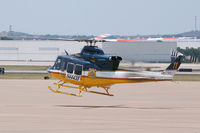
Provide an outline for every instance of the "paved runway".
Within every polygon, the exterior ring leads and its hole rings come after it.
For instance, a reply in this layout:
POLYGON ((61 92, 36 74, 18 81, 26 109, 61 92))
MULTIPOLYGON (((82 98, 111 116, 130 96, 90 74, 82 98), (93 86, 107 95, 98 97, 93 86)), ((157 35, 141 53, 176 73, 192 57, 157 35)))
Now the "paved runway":
POLYGON ((123 132, 126 133, 134 133, 132 132, 141 133, 200 133, 200 82, 163 82, 136 84, 126 84, 113 86, 111 91, 116 95, 113 97, 103 96, 92 94, 86 94, 81 98, 52 93, 46 88, 54 81, 50 80, 48 81, 42 80, 0 80, 0 133, 67 133, 65 132, 74 133, 100 133, 104 132, 119 133, 123 132))

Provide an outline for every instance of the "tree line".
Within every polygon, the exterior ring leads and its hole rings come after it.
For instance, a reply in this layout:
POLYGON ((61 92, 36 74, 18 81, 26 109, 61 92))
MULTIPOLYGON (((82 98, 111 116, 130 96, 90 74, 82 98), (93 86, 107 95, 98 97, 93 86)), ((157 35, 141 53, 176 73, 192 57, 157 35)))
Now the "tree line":
POLYGON ((178 53, 179 52, 186 56, 192 56, 198 59, 199 62, 200 60, 200 48, 194 49, 196 48, 191 48, 181 49, 179 46, 177 49, 178 53))

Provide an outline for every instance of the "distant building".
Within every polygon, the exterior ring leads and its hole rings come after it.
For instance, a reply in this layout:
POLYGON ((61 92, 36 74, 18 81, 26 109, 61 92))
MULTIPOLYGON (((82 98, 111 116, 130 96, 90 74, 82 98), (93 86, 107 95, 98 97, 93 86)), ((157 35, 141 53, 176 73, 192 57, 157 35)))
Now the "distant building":
POLYGON ((109 42, 103 43, 102 47, 105 52, 118 55, 122 57, 124 61, 135 62, 141 61, 144 62, 170 62, 170 58, 171 52, 172 50, 177 48, 177 42, 175 41, 161 41, 163 42, 155 41, 137 41, 135 42, 109 42))
POLYGON ((0 40, 0 60, 4 60, 9 61, 7 60, 14 61, 55 61, 55 60, 58 55, 62 55, 65 54, 64 48, 65 49, 66 49, 69 54, 80 52, 85 43, 76 42, 56 41, 41 41, 33 40, 29 41, 17 40, 9 40, 11 41, 5 40, 0 40))
MULTIPOLYGON (((118 55, 122 57, 124 61, 137 62, 135 61, 154 62, 170 62, 170 59, 171 51, 177 48, 178 47, 185 48, 189 47, 200 48, 200 40, 198 39, 189 39, 189 40, 169 41, 147 41, 125 42, 113 42, 97 43, 99 47, 103 49, 105 53, 116 55, 118 55)), ((0 40, 0 60, 13 61, 55 61, 56 57, 59 55, 63 55, 65 54, 64 50, 65 50, 70 54, 72 54, 80 52, 83 47, 83 46, 87 44, 83 42, 78 42, 56 41, 52 41, 24 40, 0 40)))
POLYGON ((177 45, 179 47, 183 49, 190 48, 200 48, 200 39, 184 38, 186 39, 182 39, 178 40, 177 45))

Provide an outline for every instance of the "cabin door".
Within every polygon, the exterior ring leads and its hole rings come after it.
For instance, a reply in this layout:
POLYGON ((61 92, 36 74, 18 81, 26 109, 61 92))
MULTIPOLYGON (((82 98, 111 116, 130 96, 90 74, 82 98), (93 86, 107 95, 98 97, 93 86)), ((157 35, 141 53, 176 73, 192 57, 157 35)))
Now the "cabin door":
POLYGON ((81 81, 81 77, 83 69, 83 66, 78 64, 70 63, 68 63, 67 68, 66 78, 68 78, 72 80, 79 81, 81 81))

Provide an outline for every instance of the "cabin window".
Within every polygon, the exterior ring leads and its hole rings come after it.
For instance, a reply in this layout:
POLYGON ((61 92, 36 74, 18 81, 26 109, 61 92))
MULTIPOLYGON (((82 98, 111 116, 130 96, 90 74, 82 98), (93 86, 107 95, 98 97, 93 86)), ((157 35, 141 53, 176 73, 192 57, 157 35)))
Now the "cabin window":
POLYGON ((81 75, 82 74, 83 66, 81 65, 76 65, 75 70, 75 74, 77 75, 81 75))
POLYGON ((67 73, 73 73, 74 68, 74 64, 72 63, 68 63, 67 68, 67 73))
POLYGON ((62 59, 61 66, 61 71, 64 71, 66 68, 66 62, 63 60, 62 59))
POLYGON ((55 69, 59 70, 61 66, 61 59, 57 59, 57 60, 55 64, 55 69))

